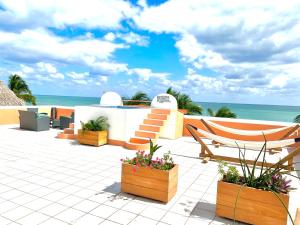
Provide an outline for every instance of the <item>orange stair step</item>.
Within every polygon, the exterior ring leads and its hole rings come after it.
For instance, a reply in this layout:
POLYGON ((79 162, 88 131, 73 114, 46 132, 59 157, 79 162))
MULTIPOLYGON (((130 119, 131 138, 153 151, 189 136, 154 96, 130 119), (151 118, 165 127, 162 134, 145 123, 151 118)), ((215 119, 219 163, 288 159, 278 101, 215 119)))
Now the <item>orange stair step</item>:
POLYGON ((74 134, 74 129, 72 128, 65 128, 64 131, 65 134, 74 134))
POLYGON ((161 127, 160 126, 148 125, 142 124, 144 125, 140 125, 139 128, 141 130, 149 131, 154 132, 160 132, 161 127))
POLYGON ((167 120, 168 116, 169 115, 163 114, 154 114, 150 113, 152 114, 148 114, 148 119, 154 119, 163 120, 167 120))
POLYGON ((150 139, 146 138, 138 137, 131 137, 129 142, 139 144, 146 144, 150 142, 150 139))
POLYGON ((139 144, 128 142, 126 143, 125 143, 124 147, 130 150, 134 150, 138 151, 143 150, 149 150, 150 146, 150 144, 139 144))
POLYGON ((73 134, 66 134, 62 132, 60 133, 58 133, 57 138, 62 139, 69 139, 73 140, 77 139, 77 135, 73 134))
POLYGON ((154 139, 158 138, 158 133, 155 132, 143 131, 140 130, 135 132, 135 136, 140 137, 142 137, 154 139))
POLYGON ((149 125, 163 126, 164 124, 164 120, 150 119, 144 119, 144 124, 149 125))
POLYGON ((154 108, 156 109, 151 109, 151 113, 158 114, 170 114, 170 110, 168 109, 162 109, 154 108))

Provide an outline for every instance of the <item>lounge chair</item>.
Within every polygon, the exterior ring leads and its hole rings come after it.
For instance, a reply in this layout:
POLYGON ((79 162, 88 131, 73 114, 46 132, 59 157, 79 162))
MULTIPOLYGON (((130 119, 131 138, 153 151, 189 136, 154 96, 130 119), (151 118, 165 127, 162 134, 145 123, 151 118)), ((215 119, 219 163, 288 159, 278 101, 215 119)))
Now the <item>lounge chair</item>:
POLYGON ((35 131, 42 131, 49 130, 50 126, 50 119, 48 116, 41 114, 35 113, 37 112, 20 110, 19 109, 20 128, 21 129, 23 129, 35 131))
POLYGON ((52 127, 52 128, 56 128, 60 127, 60 122, 59 117, 57 120, 56 117, 56 113, 57 115, 56 111, 57 111, 56 107, 52 107, 51 110, 51 114, 50 119, 52 127))
POLYGON ((70 124, 70 123, 74 123, 74 113, 73 111, 70 117, 66 116, 61 116, 59 120, 60 120, 60 129, 62 129, 62 130, 66 128, 69 128, 70 124))
MULTIPOLYGON (((268 135, 281 135, 281 137, 276 139, 279 140, 283 140, 287 138, 299 129, 300 126, 298 124, 296 125, 272 129, 262 130, 246 130, 236 129, 220 125, 220 124, 212 122, 207 120, 201 119, 201 121, 207 130, 211 133, 220 136, 219 134, 214 131, 216 130, 234 135, 238 135, 239 137, 235 139, 241 140, 245 140, 246 141, 250 139, 252 141, 254 136, 264 136, 267 140, 270 136, 268 135)), ((278 147, 276 148, 272 148, 271 151, 278 152, 278 151, 282 151, 282 148, 278 147)), ((221 145, 221 143, 220 143, 215 140, 212 143, 216 145, 221 145)))
POLYGON ((300 126, 298 124, 296 125, 278 128, 273 129, 261 130, 246 130, 236 129, 220 125, 220 124, 207 120, 201 119, 201 121, 207 129, 211 132, 215 134, 215 133, 212 128, 215 128, 222 131, 233 134, 244 136, 257 136, 264 135, 275 134, 280 132, 284 132, 284 135, 279 139, 281 140, 286 138, 299 129, 300 126))
MULTIPOLYGON (((216 141, 227 146, 234 147, 240 147, 241 149, 260 150, 264 147, 265 142, 248 141, 243 141, 226 138, 222 137, 200 129, 192 125, 187 124, 186 127, 195 140, 200 143, 201 147, 201 151, 199 156, 203 158, 209 158, 213 160, 223 160, 238 163, 240 160, 238 156, 240 154, 236 154, 236 157, 216 154, 213 153, 213 150, 208 147, 202 139, 203 136, 211 140, 212 141, 216 141)), ((300 141, 300 137, 295 139, 290 139, 275 141, 269 141, 266 145, 266 149, 269 149, 288 146, 300 141)), ((281 160, 282 164, 288 162, 287 168, 292 169, 293 167, 293 156, 300 154, 300 147, 292 152, 281 160)), ((256 165, 262 165, 263 163, 267 166, 271 166, 275 163, 268 162, 264 162, 260 161, 256 165)), ((251 160, 247 159, 246 162, 251 164, 255 162, 252 158, 251 160)), ((226 153, 231 153, 234 149, 225 149, 229 152, 226 153)), ((222 151, 219 148, 218 151, 222 151)))

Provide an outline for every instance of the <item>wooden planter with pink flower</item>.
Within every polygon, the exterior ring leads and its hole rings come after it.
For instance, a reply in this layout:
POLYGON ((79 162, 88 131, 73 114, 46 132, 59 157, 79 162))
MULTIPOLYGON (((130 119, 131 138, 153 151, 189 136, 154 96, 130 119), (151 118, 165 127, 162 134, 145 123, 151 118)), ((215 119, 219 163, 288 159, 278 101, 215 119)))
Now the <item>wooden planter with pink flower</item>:
POLYGON ((135 157, 132 159, 125 158, 127 159, 122 160, 121 191, 135 195, 152 199, 164 202, 170 201, 175 195, 177 191, 178 175, 178 165, 174 164, 172 159, 169 153, 164 155, 162 159, 156 158, 154 161, 152 158, 155 151, 162 146, 154 145, 150 140, 150 154, 146 154, 142 151, 137 152, 135 157))

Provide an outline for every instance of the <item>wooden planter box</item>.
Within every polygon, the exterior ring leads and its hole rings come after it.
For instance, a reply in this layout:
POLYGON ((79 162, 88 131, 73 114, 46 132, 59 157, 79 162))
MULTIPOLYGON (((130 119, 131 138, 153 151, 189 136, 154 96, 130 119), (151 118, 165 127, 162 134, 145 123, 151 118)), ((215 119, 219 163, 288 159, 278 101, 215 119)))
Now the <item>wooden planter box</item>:
POLYGON ((122 164, 121 187, 121 191, 124 192, 156 200, 164 202, 170 201, 172 197, 176 194, 177 190, 178 176, 178 165, 175 165, 171 170, 167 171, 153 169, 146 167, 138 167, 135 171, 133 170, 134 166, 129 164, 124 163, 122 164))
MULTIPOLYGON (((216 216, 224 217, 251 224, 272 225, 283 225, 287 224, 287 218, 288 214, 286 210, 280 201, 273 193, 269 191, 265 191, 248 187, 244 187, 240 188, 240 185, 219 181, 217 188, 217 193, 216 216), (234 217, 234 211, 236 200, 237 202, 234 217), (237 197, 239 192, 240 190, 239 197, 237 197)), ((288 209, 289 199, 289 195, 285 194, 278 194, 284 204, 285 204, 288 209)))
POLYGON ((81 128, 79 131, 78 129, 78 134, 77 139, 80 144, 92 145, 93 146, 98 146, 102 145, 107 144, 107 140, 108 132, 106 131, 88 131, 82 132, 81 128))

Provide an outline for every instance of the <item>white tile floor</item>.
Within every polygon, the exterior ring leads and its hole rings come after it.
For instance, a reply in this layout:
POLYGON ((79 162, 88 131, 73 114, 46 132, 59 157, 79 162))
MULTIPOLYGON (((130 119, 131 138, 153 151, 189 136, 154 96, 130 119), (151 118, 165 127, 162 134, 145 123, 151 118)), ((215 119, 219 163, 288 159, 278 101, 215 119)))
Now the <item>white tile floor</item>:
MULTIPOLYGON (((159 140, 159 144, 163 145, 157 155, 161 155, 169 150, 171 151, 175 162, 179 164, 179 183, 177 195, 167 204, 154 201, 126 194, 120 192, 121 158, 131 157, 136 153, 119 147, 107 145, 100 148, 78 145, 72 141, 56 139, 57 130, 42 132, 23 131, 11 126, 0 126, 0 225, 12 224, 33 225, 37 224, 46 225, 55 225, 66 224, 78 225, 141 224, 146 225, 159 224, 163 225, 170 224, 183 224, 187 225, 198 224, 232 224, 232 221, 216 217, 215 212, 216 184, 219 177, 217 173, 217 164, 213 162, 202 164, 198 157, 200 146, 190 138, 182 138, 174 141, 166 140, 159 140)), ((299 207, 300 197, 299 191, 291 192, 290 207, 294 217, 295 205, 299 207)), ((294 186, 300 187, 299 181, 293 181, 294 186)))

